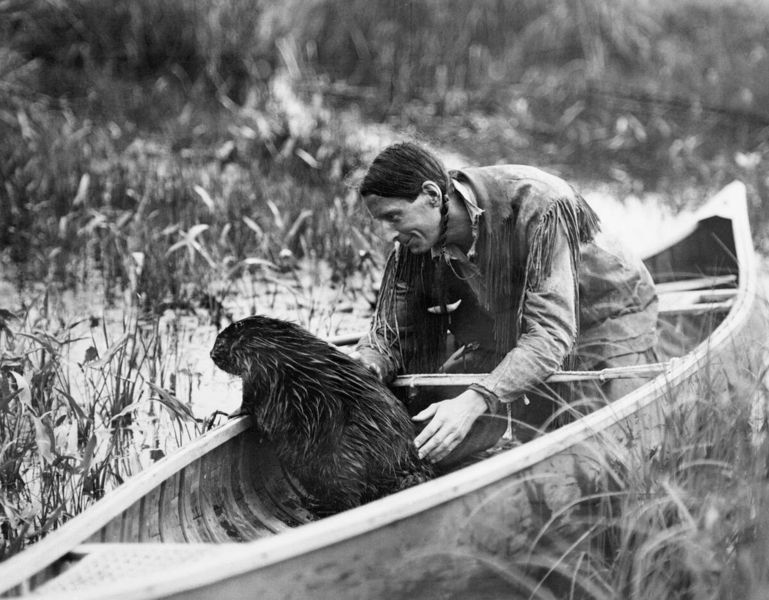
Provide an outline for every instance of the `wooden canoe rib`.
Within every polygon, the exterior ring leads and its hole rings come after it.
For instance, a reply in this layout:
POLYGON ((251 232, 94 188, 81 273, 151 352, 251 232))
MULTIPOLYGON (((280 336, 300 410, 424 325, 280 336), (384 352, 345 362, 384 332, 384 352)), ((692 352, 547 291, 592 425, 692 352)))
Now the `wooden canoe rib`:
POLYGON ((675 358, 636 390, 617 401, 526 443, 412 488, 336 516, 313 522, 302 505, 301 491, 276 461, 269 445, 256 437, 247 418, 234 419, 136 476, 40 542, 0 565, 0 593, 11 595, 30 593, 49 598, 303 598, 438 597, 467 588, 478 594, 500 577, 498 565, 517 559, 536 530, 538 510, 557 511, 587 492, 585 480, 600 489, 607 453, 647 448, 661 435, 662 419, 672 402, 683 404, 692 398, 692 385, 705 364, 724 375, 716 383, 727 389, 753 361, 765 361, 755 341, 765 331, 758 295, 757 266, 748 226, 744 185, 734 182, 709 202, 689 225, 645 259, 659 285, 664 310, 660 322, 664 354, 675 358))

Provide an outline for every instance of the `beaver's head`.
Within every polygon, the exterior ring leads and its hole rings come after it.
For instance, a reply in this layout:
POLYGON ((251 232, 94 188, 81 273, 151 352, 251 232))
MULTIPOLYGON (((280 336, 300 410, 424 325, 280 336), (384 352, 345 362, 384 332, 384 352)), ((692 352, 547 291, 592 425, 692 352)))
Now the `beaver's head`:
POLYGON ((243 377, 247 373, 251 372, 255 363, 281 364, 281 362, 295 362, 297 356, 302 356, 302 352, 310 352, 312 347, 321 341, 293 323, 259 315, 255 315, 235 322, 220 332, 210 353, 211 358, 218 367, 231 374, 243 377))

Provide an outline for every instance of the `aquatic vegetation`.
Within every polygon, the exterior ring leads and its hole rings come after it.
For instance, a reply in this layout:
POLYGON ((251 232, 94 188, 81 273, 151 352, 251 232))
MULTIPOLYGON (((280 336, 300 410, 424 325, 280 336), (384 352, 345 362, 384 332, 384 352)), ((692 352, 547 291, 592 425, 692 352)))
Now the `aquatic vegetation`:
POLYGON ((764 552, 769 541, 766 516, 769 505, 769 472, 766 409, 769 396, 765 370, 746 368, 741 384, 724 395, 713 382, 719 375, 704 368, 692 393, 674 396, 660 440, 638 441, 637 451, 631 453, 613 452, 610 438, 595 440, 595 451, 614 457, 608 462, 606 485, 594 495, 568 504, 545 522, 530 548, 527 558, 511 568, 529 582, 528 592, 532 598, 544 597, 606 599, 623 598, 642 599, 665 598, 763 598, 769 589, 764 552))
POLYGON ((86 322, 62 322, 57 315, 57 302, 47 294, 17 316, 4 310, 0 344, 0 523, 0 559, 14 553, 79 512, 124 479, 202 431, 204 424, 175 390, 177 371, 169 362, 176 352, 163 344, 170 338, 161 335, 158 322, 127 316, 113 332, 99 318, 86 322))

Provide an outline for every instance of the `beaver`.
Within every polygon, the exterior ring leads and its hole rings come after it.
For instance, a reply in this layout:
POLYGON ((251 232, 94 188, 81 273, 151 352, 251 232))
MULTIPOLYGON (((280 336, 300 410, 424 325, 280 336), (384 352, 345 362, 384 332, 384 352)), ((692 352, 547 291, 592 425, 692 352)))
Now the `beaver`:
POLYGON ((236 322, 219 332, 210 355, 217 367, 243 379, 243 410, 253 416, 256 425, 274 445, 278 457, 311 496, 311 508, 319 517, 337 513, 429 479, 434 475, 432 466, 419 458, 413 443, 415 430, 404 406, 378 378, 361 364, 296 324, 256 314, 236 322))

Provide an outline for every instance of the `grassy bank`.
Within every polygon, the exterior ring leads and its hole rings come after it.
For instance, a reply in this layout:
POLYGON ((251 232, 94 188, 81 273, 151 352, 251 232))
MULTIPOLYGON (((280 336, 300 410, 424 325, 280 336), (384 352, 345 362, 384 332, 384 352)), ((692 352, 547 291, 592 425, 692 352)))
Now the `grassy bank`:
POLYGON ((671 408, 660 443, 645 446, 641 441, 632 455, 613 452, 608 475, 611 484, 597 495, 571 504, 551 516, 531 550, 531 563, 522 568, 533 580, 533 597, 549 598, 549 589, 559 598, 632 599, 678 598, 707 599, 764 598, 769 591, 769 575, 765 554, 769 537, 768 440, 766 426, 766 365, 756 364, 734 389, 717 392, 720 373, 704 368, 692 389, 671 398, 671 408))

